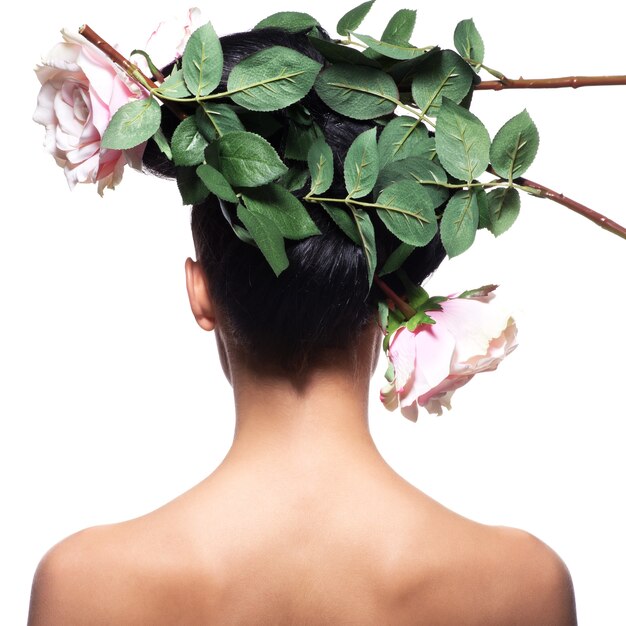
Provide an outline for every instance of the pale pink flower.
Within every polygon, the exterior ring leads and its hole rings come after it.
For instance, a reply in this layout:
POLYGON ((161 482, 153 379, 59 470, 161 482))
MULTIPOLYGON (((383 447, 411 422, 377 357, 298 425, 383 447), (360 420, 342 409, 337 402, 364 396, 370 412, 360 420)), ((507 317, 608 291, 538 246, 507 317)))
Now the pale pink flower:
POLYGON ((400 406, 402 414, 413 421, 417 419, 419 406, 423 407, 430 413, 442 414, 442 407, 450 408, 450 400, 455 390, 464 385, 477 373, 495 370, 504 357, 515 349, 517 331, 513 318, 504 315, 497 309, 487 304, 491 296, 468 298, 453 297, 441 303, 442 310, 427 313, 437 323, 420 325, 412 332, 403 326, 395 332, 390 342, 388 356, 394 367, 395 379, 381 391, 381 399, 387 409, 392 410, 400 406))
MULTIPOLYGON (((201 11, 197 8, 190 8, 184 18, 176 17, 160 22, 148 39, 144 49, 149 55, 154 64, 158 69, 162 69, 173 61, 181 57, 189 38, 194 31, 201 26, 201 11)), ((148 65, 143 57, 137 56, 132 59, 145 73, 149 75, 148 65)))
POLYGON ((105 187, 114 188, 122 179, 123 167, 127 162, 140 170, 143 145, 128 151, 101 149, 101 138, 112 116, 121 106, 143 94, 126 80, 108 57, 83 38, 63 31, 64 41, 56 45, 49 54, 35 70, 41 86, 33 119, 46 127, 45 147, 64 170, 70 189, 78 183, 98 183, 98 191, 101 195, 105 187))

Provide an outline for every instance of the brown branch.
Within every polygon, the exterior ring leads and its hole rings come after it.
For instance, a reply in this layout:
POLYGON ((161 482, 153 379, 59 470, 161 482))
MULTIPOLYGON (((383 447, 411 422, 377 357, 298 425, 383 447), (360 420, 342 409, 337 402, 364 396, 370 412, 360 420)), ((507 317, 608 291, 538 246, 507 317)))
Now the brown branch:
MULTIPOLYGON (((116 64, 135 82, 145 88, 151 90, 159 87, 154 81, 146 76, 137 66, 127 59, 94 31, 88 25, 84 24, 79 29, 79 33, 95 46, 116 64)), ((161 100, 180 120, 185 119, 188 114, 173 102, 165 100, 161 100)))
POLYGON ((505 78, 498 80, 482 81, 473 88, 476 90, 526 89, 563 88, 569 87, 574 88, 589 86, 626 85, 626 76, 575 76, 555 78, 529 79, 513 79, 505 78))
POLYGON ((401 312, 407 321, 417 313, 412 307, 397 294, 379 277, 375 275, 373 281, 377 286, 394 304, 401 312))
POLYGON ((154 89, 158 88, 157 84, 143 74, 139 68, 133 64, 94 31, 88 25, 84 24, 79 29, 79 33, 94 45, 126 72, 128 76, 137 82, 137 76, 141 76, 145 84, 142 86, 154 89))
POLYGON ((515 182, 526 187, 529 187, 538 191, 537 196, 551 200, 568 208, 585 217, 601 227, 621 237, 626 239, 626 227, 621 225, 601 214, 574 200, 552 190, 542 185, 529 180, 525 178, 516 178, 515 182))

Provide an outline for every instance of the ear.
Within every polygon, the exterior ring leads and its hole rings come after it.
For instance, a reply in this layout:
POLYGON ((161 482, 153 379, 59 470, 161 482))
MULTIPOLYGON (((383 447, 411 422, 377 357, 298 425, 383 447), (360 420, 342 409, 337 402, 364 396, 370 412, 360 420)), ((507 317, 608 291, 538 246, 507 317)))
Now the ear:
POLYGON ((200 264, 188 257, 185 263, 186 283, 187 290, 192 312, 199 326, 205 330, 210 331, 215 328, 215 316, 213 303, 209 291, 206 275, 200 264))

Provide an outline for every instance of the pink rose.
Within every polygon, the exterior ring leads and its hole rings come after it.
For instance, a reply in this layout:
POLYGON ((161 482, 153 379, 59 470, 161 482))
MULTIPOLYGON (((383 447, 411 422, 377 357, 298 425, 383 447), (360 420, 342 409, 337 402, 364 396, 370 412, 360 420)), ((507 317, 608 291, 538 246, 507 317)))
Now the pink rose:
MULTIPOLYGON (((190 8, 184 19, 176 17, 159 23, 148 39, 144 49, 149 55, 154 64, 158 69, 162 69, 176 59, 181 58, 190 35, 201 26, 201 11, 197 8, 190 8)), ((132 59, 146 74, 150 75, 146 61, 143 57, 137 56, 132 59)))
POLYGON ((480 372, 495 370, 504 357, 517 347, 516 338, 517 329, 513 320, 487 304, 490 296, 466 298, 452 297, 441 304, 442 310, 427 313, 437 323, 420 325, 412 332, 405 327, 398 328, 391 340, 388 355, 395 372, 395 380, 381 391, 381 400, 390 411, 400 406, 403 416, 415 421, 418 415, 418 406, 422 406, 430 413, 442 414, 442 407, 450 408, 450 400, 455 390, 464 385, 476 374, 480 372))
POLYGON ((121 180, 124 165, 128 163, 140 170, 143 145, 129 151, 100 149, 101 138, 112 116, 122 105, 142 95, 138 88, 131 87, 110 59, 83 38, 63 31, 64 42, 57 44, 39 67, 35 70, 41 85, 34 120, 46 127, 45 146, 65 172, 71 189, 78 183, 97 182, 100 195, 106 187, 114 188, 121 180))

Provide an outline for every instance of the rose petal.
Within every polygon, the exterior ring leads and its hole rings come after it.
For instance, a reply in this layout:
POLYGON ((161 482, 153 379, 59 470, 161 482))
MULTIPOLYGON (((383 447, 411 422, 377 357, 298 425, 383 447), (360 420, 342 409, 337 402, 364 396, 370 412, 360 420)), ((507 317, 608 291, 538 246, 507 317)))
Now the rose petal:
POLYGON ((141 171, 143 170, 143 163, 142 159, 147 143, 143 143, 133 148, 125 151, 124 150, 124 154, 127 164, 134 169, 141 171))
MULTIPOLYGON (((106 162, 101 168, 98 173, 98 193, 102 196, 105 188, 114 189, 122 179, 123 173, 123 169, 126 163, 122 152, 122 157, 115 159, 113 154, 111 160, 106 162)), ((120 151, 110 151, 108 152, 115 153, 120 151)))
POLYGON ((416 347, 413 335, 407 329, 402 327, 395 334, 390 343, 389 352, 390 359, 393 364, 395 372, 395 386, 401 392, 414 376, 415 369, 416 347))
POLYGON ((76 46, 66 43, 58 43, 49 52, 45 60, 42 60, 42 64, 35 68, 35 72, 41 84, 54 80, 57 74, 65 72, 65 73, 80 72, 80 69, 76 62, 79 50, 76 46))
POLYGON ((451 363, 455 348, 455 339, 445 324, 423 325, 420 331, 415 337, 417 358, 417 364, 422 374, 423 383, 422 389, 436 386, 449 375, 451 363))
POLYGON ((94 183, 99 161, 99 155, 95 154, 94 156, 74 166, 67 165, 64 169, 66 178, 72 189, 77 183, 94 183))
POLYGON ((418 410, 417 403, 413 402, 412 404, 406 405, 401 406, 401 414, 406 418, 416 423, 418 416, 418 410))
POLYGON ((487 353, 490 341, 501 334, 506 327, 508 317, 496 306, 486 304, 477 299, 466 299, 460 298, 446 301, 441 304, 443 311, 435 311, 429 314, 436 322, 443 321, 447 329, 456 338, 456 361, 465 361, 475 355, 487 353))
POLYGON ((57 92, 54 101, 54 110, 59 128, 63 134, 77 139, 81 134, 83 126, 75 117, 73 104, 69 104, 65 99, 67 89, 57 92))

